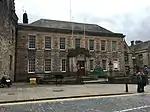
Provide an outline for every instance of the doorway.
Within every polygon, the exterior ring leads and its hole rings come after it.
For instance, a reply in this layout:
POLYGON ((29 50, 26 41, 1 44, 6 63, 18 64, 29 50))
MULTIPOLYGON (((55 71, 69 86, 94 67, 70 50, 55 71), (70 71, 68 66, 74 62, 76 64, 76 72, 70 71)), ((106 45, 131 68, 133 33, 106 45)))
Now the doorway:
POLYGON ((78 61, 78 62, 80 69, 80 76, 85 76, 85 61, 78 61))

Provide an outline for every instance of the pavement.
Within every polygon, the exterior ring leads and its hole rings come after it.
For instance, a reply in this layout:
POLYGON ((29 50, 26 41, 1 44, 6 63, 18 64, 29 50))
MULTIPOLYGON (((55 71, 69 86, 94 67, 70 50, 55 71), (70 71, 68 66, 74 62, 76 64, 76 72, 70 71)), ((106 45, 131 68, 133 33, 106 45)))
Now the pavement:
MULTIPOLYGON (((11 88, 0 88, 0 104, 5 103, 30 101, 41 100, 50 100, 54 99, 71 98, 89 96, 99 96, 116 95, 127 94, 132 93, 136 93, 136 85, 128 85, 129 92, 127 93, 125 91, 125 84, 93 84, 75 85, 65 85, 61 86, 51 85, 32 85, 21 83, 14 83, 11 88)), ((150 87, 149 85, 145 88, 146 92, 146 93, 150 92, 150 87)))
POLYGON ((139 94, 132 94, 122 95, 104 96, 90 97, 86 98, 62 99, 41 101, 23 102, 14 103, 4 104, 0 104, 0 112, 41 112, 150 112, 150 94, 146 93, 141 93, 139 94))

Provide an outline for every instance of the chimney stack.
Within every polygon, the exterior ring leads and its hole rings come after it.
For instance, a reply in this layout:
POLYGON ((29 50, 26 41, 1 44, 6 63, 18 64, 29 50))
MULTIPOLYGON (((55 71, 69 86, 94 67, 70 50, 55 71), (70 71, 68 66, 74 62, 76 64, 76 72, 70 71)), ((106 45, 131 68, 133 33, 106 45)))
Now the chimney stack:
POLYGON ((134 41, 131 41, 131 46, 133 46, 134 45, 134 41))
POLYGON ((28 23, 28 16, 26 12, 23 14, 23 23, 29 24, 28 23))
POLYGON ((136 40, 135 43, 136 45, 142 43, 142 41, 140 40, 136 40))

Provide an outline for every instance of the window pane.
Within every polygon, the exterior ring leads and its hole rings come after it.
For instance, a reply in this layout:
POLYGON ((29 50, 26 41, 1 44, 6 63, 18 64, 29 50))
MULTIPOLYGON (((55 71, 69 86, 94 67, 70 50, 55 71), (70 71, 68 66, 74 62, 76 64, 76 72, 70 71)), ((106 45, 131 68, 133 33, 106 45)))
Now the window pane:
POLYGON ((101 40, 101 50, 104 51, 106 50, 106 41, 105 40, 101 40))
POLYGON ((94 40, 89 40, 89 48, 90 50, 94 50, 94 40))
POLYGON ((51 49, 51 37, 45 37, 45 48, 47 49, 51 49))
POLYGON ((112 51, 117 51, 117 41, 112 41, 112 51))
POLYGON ((76 39, 75 42, 75 48, 80 48, 80 39, 76 39))
POLYGON ((35 48, 35 36, 29 36, 29 48, 35 48))
POLYGON ((65 38, 60 38, 60 49, 65 49, 65 38))
POLYGON ((106 60, 102 60, 102 66, 103 70, 106 70, 106 65, 107 67, 106 63, 107 65, 106 60))
POLYGON ((45 71, 51 71, 51 59, 46 59, 45 62, 45 71))
POLYGON ((92 60, 90 60, 90 70, 94 70, 94 61, 92 60))
POLYGON ((62 71, 66 71, 66 59, 62 59, 62 71))
POLYGON ((143 66, 143 55, 142 54, 138 55, 139 60, 138 58, 139 62, 139 66, 143 66))
POLYGON ((29 72, 35 72, 35 59, 30 59, 29 62, 29 66, 28 64, 29 68, 29 72))

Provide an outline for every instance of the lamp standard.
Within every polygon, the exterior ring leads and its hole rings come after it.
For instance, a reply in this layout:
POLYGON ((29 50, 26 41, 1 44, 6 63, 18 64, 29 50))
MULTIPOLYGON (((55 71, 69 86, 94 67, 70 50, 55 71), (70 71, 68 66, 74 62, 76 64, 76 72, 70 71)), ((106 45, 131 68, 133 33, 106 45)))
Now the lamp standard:
POLYGON ((136 71, 135 68, 136 70, 135 65, 136 65, 135 60, 136 58, 133 54, 132 58, 133 66, 133 73, 137 72, 136 71))
POLYGON ((113 65, 111 61, 110 61, 108 65, 109 67, 109 79, 111 83, 113 81, 113 77, 112 79, 113 75, 112 77, 113 73, 112 75, 113 71, 113 65))

